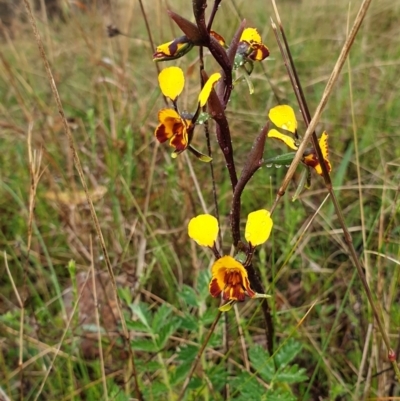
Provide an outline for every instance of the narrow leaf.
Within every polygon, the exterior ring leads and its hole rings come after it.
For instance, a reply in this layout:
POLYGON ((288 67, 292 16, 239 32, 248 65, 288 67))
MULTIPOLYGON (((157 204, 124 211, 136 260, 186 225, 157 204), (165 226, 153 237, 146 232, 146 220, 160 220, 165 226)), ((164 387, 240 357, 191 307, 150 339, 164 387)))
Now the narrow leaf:
POLYGON ((272 167, 273 165, 280 166, 288 166, 293 160, 296 153, 297 152, 291 152, 283 154, 264 160, 264 164, 268 167, 272 167))

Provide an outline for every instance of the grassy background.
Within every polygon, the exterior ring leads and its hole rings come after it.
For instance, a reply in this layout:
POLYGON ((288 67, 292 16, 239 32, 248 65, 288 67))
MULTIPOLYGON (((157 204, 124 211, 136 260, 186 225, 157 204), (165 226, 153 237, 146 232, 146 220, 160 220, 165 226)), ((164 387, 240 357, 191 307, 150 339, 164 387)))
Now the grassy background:
MULTIPOLYGON (((165 106, 159 91, 151 47, 138 2, 120 1, 113 3, 110 11, 91 9, 66 15, 65 22, 44 20, 38 13, 38 22, 55 79, 94 200, 112 266, 119 282, 128 321, 136 310, 128 306, 141 302, 154 314, 162 305, 174 311, 184 308, 180 294, 194 287, 198 301, 187 313, 204 319, 195 329, 173 332, 162 353, 140 351, 137 356, 143 388, 172 373, 173 360, 183 345, 200 343, 218 304, 207 295, 207 273, 212 255, 189 242, 186 232, 187 220, 202 211, 200 195, 212 213, 212 187, 208 167, 189 156, 171 160, 169 146, 156 144, 152 133, 157 124, 157 110, 165 106), (111 22, 129 36, 107 37, 105 26, 111 22), (156 359, 159 363, 150 374, 146 369, 146 364, 156 359), (193 189, 194 179, 200 183, 201 193, 193 189)), ((91 263, 98 272, 106 269, 72 157, 30 28, 20 21, 12 34, 6 34, 0 45, 0 192, 0 244, 4 255, 0 270, 0 385, 12 399, 105 399, 102 374, 107 376, 110 400, 134 394, 127 380, 130 366, 121 354, 125 351, 113 320, 114 306, 107 279, 101 280, 101 322, 109 333, 105 356, 100 357, 97 342, 82 344, 95 323, 91 290, 81 296, 79 313, 66 330, 64 294, 74 278, 81 278, 67 268, 70 259, 75 261, 77 272, 88 272, 91 263), (29 200, 31 184, 29 147, 41 157, 31 237, 29 234, 29 200), (62 346, 42 390, 38 390, 65 330, 62 346), (23 315, 10 276, 25 303, 23 315), (19 351, 26 365, 18 370, 19 351), (22 323, 24 338, 22 346, 18 337, 22 323)), ((300 201, 291 203, 292 187, 275 212, 273 237, 256 256, 256 264, 269 292, 278 342, 294 336, 304 348, 295 361, 306 370, 309 380, 292 388, 298 399, 375 399, 379 396, 399 395, 379 334, 372 328, 372 314, 347 252, 337 219, 320 178, 314 175, 311 189, 303 193, 300 201), (304 322, 296 326, 314 301, 318 301, 304 322)), ((330 134, 332 179, 357 251, 362 259, 371 288, 382 308, 393 348, 400 350, 399 232, 399 119, 400 3, 383 0, 372 5, 352 49, 350 56, 319 125, 330 134)), ((268 109, 279 103, 296 104, 269 22, 273 10, 269 2, 224 0, 213 27, 229 41, 239 23, 239 15, 258 28, 271 52, 270 59, 255 67, 252 77, 256 92, 250 96, 244 82, 235 88, 228 110, 238 172, 243 164, 254 137, 267 120, 268 109)), ((277 2, 311 112, 315 109, 346 36, 347 19, 354 20, 360 2, 310 0, 277 2)), ((243 370, 248 359, 239 346, 238 327, 243 328, 248 350, 264 342, 261 316, 254 301, 239 306, 240 316, 230 318, 231 357, 243 370)), ((251 181, 243 195, 243 226, 248 211, 270 207, 286 170, 262 168, 251 181)), ((166 14, 167 2, 149 1, 144 4, 155 44, 163 43, 180 34, 166 14)), ((231 198, 231 189, 221 156, 215 153, 216 180, 224 235, 224 252, 229 252, 228 216, 231 198)), ((199 89, 195 50, 187 56, 173 63, 186 71, 186 87, 179 104, 191 112, 199 89)), ((211 350, 223 352, 219 341, 213 342, 196 377, 203 378, 210 366, 222 366, 211 350)), ((215 382, 190 399, 219 399, 215 382)), ((191 19, 191 11, 187 1, 172 1, 167 6, 191 19)), ((282 144, 267 141, 265 158, 284 152, 282 144)), ((193 144, 205 153, 205 142, 200 129, 193 144)), ((212 73, 215 64, 207 57, 206 68, 212 73)), ((169 399, 178 394, 171 383, 169 399)), ((148 399, 161 397, 148 390, 148 399)))

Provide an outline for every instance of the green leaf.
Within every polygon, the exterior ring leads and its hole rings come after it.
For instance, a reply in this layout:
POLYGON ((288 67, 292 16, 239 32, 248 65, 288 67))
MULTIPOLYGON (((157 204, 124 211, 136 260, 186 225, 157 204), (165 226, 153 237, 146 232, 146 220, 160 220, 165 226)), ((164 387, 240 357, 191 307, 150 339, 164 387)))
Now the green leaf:
MULTIPOLYGON (((216 330, 210 337, 208 345, 211 347, 216 347, 216 348, 220 347, 223 341, 222 336, 222 332, 220 331, 216 332, 216 330)), ((206 333, 205 331, 204 336, 202 336, 201 342, 202 344, 204 340, 205 342, 205 338, 207 335, 207 331, 206 333)))
POLYGON ((214 321, 216 317, 217 311, 217 306, 216 304, 215 309, 212 307, 207 309, 201 317, 200 320, 202 325, 207 326, 211 325, 214 321))
POLYGON ((299 182, 296 189, 295 193, 292 198, 293 203, 295 201, 296 201, 307 185, 308 178, 311 178, 310 174, 310 170, 311 171, 309 167, 305 167, 302 172, 300 178, 299 182))
POLYGON ((220 391, 224 387, 228 380, 229 374, 224 364, 220 364, 218 365, 211 365, 211 368, 207 369, 206 373, 213 386, 213 387, 216 391, 220 391))
POLYGON ((191 364, 194 360, 199 350, 199 347, 192 345, 188 345, 181 348, 178 353, 177 359, 182 362, 191 364))
POLYGON ((138 372, 147 374, 151 373, 158 372, 162 369, 163 369, 163 365, 159 362, 155 360, 139 360, 138 358, 138 362, 137 366, 138 372))
POLYGON ((209 284, 211 277, 211 272, 207 269, 200 271, 200 273, 198 279, 196 290, 199 295, 199 299, 202 300, 206 299, 209 295, 209 284))
POLYGON ((194 332, 198 331, 198 329, 200 322, 198 318, 197 317, 190 314, 185 314, 185 316, 180 318, 181 320, 181 326, 182 328, 192 332, 194 332))
POLYGON ((158 333, 168 320, 172 312, 172 308, 165 303, 160 306, 156 312, 153 317, 152 325, 153 333, 158 333))
POLYGON ((143 339, 139 339, 131 341, 131 345, 132 349, 139 351, 151 352, 154 353, 158 351, 158 347, 154 344, 153 340, 143 339))
POLYGON ((199 302, 198 301, 198 296, 193 288, 189 286, 184 284, 182 287, 181 292, 180 290, 179 295, 184 302, 188 306, 194 307, 198 307, 199 302))
POLYGON ((168 393, 168 388, 164 383, 156 381, 151 381, 151 385, 143 386, 142 390, 143 394, 143 399, 148 400, 157 400, 166 399, 164 398, 168 393))
POLYGON ((147 326, 145 325, 140 321, 129 321, 128 319, 127 324, 127 328, 130 330, 134 331, 138 331, 148 333, 149 331, 147 326))
POLYGON ((293 338, 289 338, 283 345, 279 350, 275 356, 275 361, 278 368, 281 368, 289 364, 297 355, 302 349, 302 344, 294 339, 293 338))
POLYGON ((172 372, 170 382, 171 386, 174 386, 184 381, 184 380, 187 376, 191 366, 191 362, 189 363, 183 363, 180 365, 172 372))
POLYGON ((132 312, 147 328, 150 333, 151 331, 150 323, 151 321, 151 314, 146 305, 142 303, 138 303, 140 304, 131 304, 130 307, 132 311, 132 312))
POLYGON ((172 319, 169 323, 167 323, 159 330, 158 334, 158 338, 156 342, 159 349, 160 350, 162 350, 171 336, 179 327, 181 323, 181 321, 176 319, 172 319))
POLYGON ((251 361, 253 367, 262 378, 269 383, 273 380, 275 372, 274 360, 269 356, 268 352, 258 345, 255 345, 249 349, 249 357, 251 361))
POLYGON ((292 393, 290 390, 281 388, 272 388, 267 391, 266 396, 266 400, 271 401, 296 401, 297 399, 292 393))
POLYGON ((271 158, 264 160, 266 167, 271 167, 274 165, 279 167, 284 165, 286 166, 290 165, 293 160, 296 153, 297 152, 288 152, 290 153, 281 154, 271 158))
POLYGON ((248 372, 242 372, 231 380, 231 385, 233 398, 232 401, 244 401, 255 400, 260 401, 264 399, 263 397, 266 391, 266 388, 260 384, 255 376, 251 376, 248 372))
POLYGON ((201 378, 194 376, 193 376, 190 381, 188 387, 188 389, 193 390, 195 390, 203 386, 203 380, 201 378))
POLYGON ((285 367, 283 370, 278 372, 274 379, 274 381, 281 383, 295 383, 302 382, 308 380, 308 376, 304 373, 307 371, 303 368, 299 368, 297 364, 294 365, 285 367))
POLYGON ((114 401, 129 401, 130 399, 130 397, 124 393, 124 391, 118 386, 114 383, 113 383, 111 388, 109 388, 109 397, 114 401))

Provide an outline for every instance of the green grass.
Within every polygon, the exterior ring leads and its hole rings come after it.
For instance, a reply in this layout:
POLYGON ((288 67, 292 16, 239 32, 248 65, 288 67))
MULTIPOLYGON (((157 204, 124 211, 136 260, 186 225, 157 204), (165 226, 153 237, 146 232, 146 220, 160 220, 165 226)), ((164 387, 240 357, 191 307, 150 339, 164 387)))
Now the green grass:
MULTIPOLYGON (((197 353, 217 313, 218 302, 208 294, 211 253, 197 246, 187 236, 187 221, 203 211, 185 155, 171 160, 168 144, 156 145, 153 134, 159 109, 165 107, 158 87, 156 66, 138 3, 118 1, 113 6, 113 23, 130 37, 108 38, 99 12, 71 14, 65 22, 38 23, 67 117, 74 123, 73 136, 90 190, 107 189, 94 203, 114 273, 119 277, 119 295, 131 335, 140 386, 145 400, 176 399, 197 353)), ((119 325, 102 334, 103 358, 99 354, 93 308, 86 318, 76 315, 68 328, 62 294, 76 276, 66 268, 73 259, 79 272, 106 271, 105 263, 69 148, 30 26, 20 23, 20 28, 0 45, 0 244, 19 295, 24 301, 23 315, 3 258, 0 268, 0 386, 11 399, 135 400, 131 367, 119 325), (27 136, 31 124, 31 148, 43 154, 36 194, 31 244, 28 254, 30 172, 27 136), (82 346, 88 333, 94 338, 88 349, 82 346), (59 355, 54 351, 63 337, 59 355), (40 390, 48 368, 52 369, 40 390), (20 352, 23 366, 18 366, 20 352)), ((229 353, 222 347, 223 321, 218 323, 186 393, 186 400, 222 400, 224 384, 230 383, 229 400, 294 399, 357 400, 400 395, 380 334, 375 328, 370 332, 373 316, 345 244, 332 204, 328 198, 308 229, 306 225, 328 194, 320 177, 313 173, 311 188, 303 193, 299 201, 290 201, 296 187, 292 184, 274 214, 274 228, 272 238, 256 252, 254 263, 269 294, 276 336, 275 361, 266 354, 263 316, 257 300, 238 305, 238 316, 229 311, 229 353), (291 370, 283 375, 283 359, 291 370)), ((371 290, 382 309, 393 348, 399 351, 400 303, 399 137, 400 4, 383 0, 371 6, 320 123, 318 133, 325 129, 329 134, 333 183, 356 249, 364 265, 371 290)), ((346 37, 347 19, 354 20, 359 4, 342 1, 277 2, 310 110, 314 111, 346 37)), ((269 21, 274 12, 268 2, 235 0, 241 16, 258 29, 271 52, 271 58, 256 66, 252 76, 256 92, 250 96, 245 82, 235 87, 227 110, 237 167, 240 172, 255 137, 268 118, 268 110, 279 102, 297 106, 269 21)), ((270 208, 287 169, 263 168, 249 181, 242 198, 242 233, 248 212, 262 208, 270 208)), ((225 254, 231 247, 228 216, 232 199, 229 178, 212 129, 211 134, 225 254)), ((168 19, 165 2, 144 2, 156 45, 180 35, 178 28, 168 19)), ((197 54, 195 49, 188 56, 164 65, 179 65, 186 73, 186 87, 178 102, 192 112, 199 90, 197 67, 189 69, 197 54)), ((223 0, 213 28, 229 41, 240 21, 230 0, 223 0)), ((209 212, 213 214, 212 184, 207 166, 188 154, 209 212)), ((193 15, 188 2, 174 1, 168 5, 188 19, 193 15)), ((264 158, 285 152, 284 145, 267 140, 264 158)), ((200 128, 192 144, 205 153, 206 145, 200 128)), ((208 56, 205 67, 210 74, 217 68, 208 56)), ((82 294, 81 307, 93 296, 82 294)), ((110 299, 100 301, 100 311, 110 299)), ((78 301, 79 290, 71 298, 78 301)))

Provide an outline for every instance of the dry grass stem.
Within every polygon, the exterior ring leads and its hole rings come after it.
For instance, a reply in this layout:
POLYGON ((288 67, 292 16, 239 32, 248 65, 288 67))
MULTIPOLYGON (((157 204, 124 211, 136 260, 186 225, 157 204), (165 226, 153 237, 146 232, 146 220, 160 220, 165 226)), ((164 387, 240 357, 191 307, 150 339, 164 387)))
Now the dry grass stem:
POLYGON ((103 349, 102 340, 100 319, 99 312, 99 305, 98 301, 97 292, 96 273, 94 267, 94 260, 93 253, 92 238, 90 238, 90 251, 91 257, 90 272, 88 276, 91 275, 92 280, 93 296, 94 303, 95 307, 95 317, 97 332, 98 346, 100 363, 102 379, 103 390, 104 396, 105 401, 108 401, 108 393, 106 377, 103 349))
POLYGON ((62 104, 49 63, 47 59, 39 31, 38 31, 35 19, 28 0, 23 0, 33 32, 36 41, 38 46, 41 57, 43 61, 48 79, 62 122, 64 133, 68 139, 73 156, 75 166, 81 181, 89 206, 91 214, 105 260, 108 272, 110 276, 111 282, 117 301, 117 308, 121 320, 125 342, 129 353, 132 365, 136 396, 141 401, 142 397, 140 393, 133 352, 130 346, 129 333, 126 324, 125 318, 122 312, 121 302, 119 298, 115 278, 101 229, 92 200, 90 196, 84 173, 81 164, 66 117, 64 111, 62 104))

